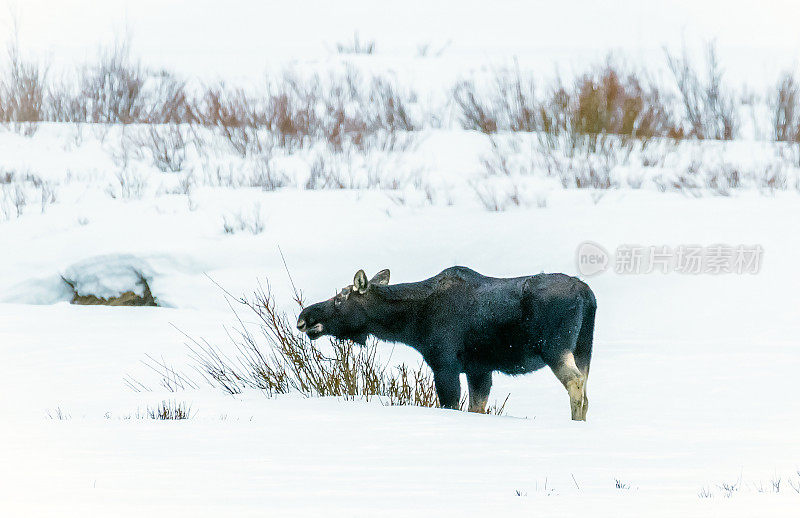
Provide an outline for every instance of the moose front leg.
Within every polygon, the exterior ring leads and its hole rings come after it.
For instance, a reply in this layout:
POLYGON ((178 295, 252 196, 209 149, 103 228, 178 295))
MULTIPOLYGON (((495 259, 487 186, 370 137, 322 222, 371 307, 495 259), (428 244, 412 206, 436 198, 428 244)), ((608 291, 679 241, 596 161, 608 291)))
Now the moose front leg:
POLYGON ((492 371, 487 372, 467 372, 467 379, 469 390, 469 412, 485 413, 492 383, 492 371))
POLYGON ((440 407, 452 409, 459 409, 460 403, 460 385, 459 372, 455 369, 448 368, 434 371, 434 380, 440 407))

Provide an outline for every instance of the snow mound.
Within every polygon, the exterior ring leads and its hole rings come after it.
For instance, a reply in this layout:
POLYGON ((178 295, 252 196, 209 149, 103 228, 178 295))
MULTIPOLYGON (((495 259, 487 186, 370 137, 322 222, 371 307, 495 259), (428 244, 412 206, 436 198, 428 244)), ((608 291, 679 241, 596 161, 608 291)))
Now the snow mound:
POLYGON ((140 297, 145 297, 146 282, 148 285, 156 273, 147 259, 127 254, 110 254, 90 258, 74 264, 66 269, 62 276, 73 288, 76 294, 80 296, 86 296, 90 295, 98 298, 109 299, 117 297, 126 292, 131 292, 140 297))

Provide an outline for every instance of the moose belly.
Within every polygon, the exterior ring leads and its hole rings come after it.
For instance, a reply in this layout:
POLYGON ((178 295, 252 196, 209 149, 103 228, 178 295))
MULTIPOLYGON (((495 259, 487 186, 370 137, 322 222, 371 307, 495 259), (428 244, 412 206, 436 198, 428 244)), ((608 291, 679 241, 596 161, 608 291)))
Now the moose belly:
POLYGON ((534 371, 545 366, 545 362, 533 345, 528 342, 516 341, 503 342, 484 342, 480 343, 476 342, 468 345, 465 356, 465 367, 478 368, 482 370, 498 371, 512 375, 518 375, 534 371))

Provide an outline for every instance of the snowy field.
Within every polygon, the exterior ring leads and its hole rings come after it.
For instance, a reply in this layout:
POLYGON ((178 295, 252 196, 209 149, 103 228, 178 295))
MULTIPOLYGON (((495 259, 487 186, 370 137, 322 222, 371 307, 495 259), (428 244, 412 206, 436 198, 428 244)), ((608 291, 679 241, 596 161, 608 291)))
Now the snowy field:
MULTIPOLYGON (((655 139, 646 146, 614 144, 607 153, 573 156, 557 146, 545 151, 536 135, 501 131, 491 136, 460 129, 452 110, 435 99, 430 103, 449 117, 444 123, 394 135, 400 144, 333 151, 320 143, 243 156, 211 129, 177 125, 187 143, 179 167, 165 173, 142 144, 150 134, 147 126, 41 122, 29 137, 8 123, 0 131, 0 516, 505 516, 782 516, 794 513, 800 504, 800 405, 796 397, 800 369, 797 260, 800 249, 800 147, 767 140, 769 114, 765 104, 743 117, 741 138, 729 142, 655 139), (270 398, 255 389, 231 396, 197 376, 184 333, 234 354, 227 331, 238 324, 218 284, 237 297, 268 281, 281 310, 296 315, 287 269, 308 303, 329 298, 362 268, 370 275, 390 267, 393 283, 422 280, 456 264, 499 278, 557 271, 579 276, 577 250, 587 240, 612 251, 631 246, 759 246, 763 253, 756 273, 616 273, 614 268, 586 279, 598 302, 587 422, 571 422, 567 393, 548 369, 518 377, 495 374, 490 402, 508 400, 502 416, 289 394, 270 398), (106 298, 141 290, 141 274, 161 307, 82 306, 70 304, 74 291, 106 298), (197 380, 197 386, 168 390, 146 364, 150 356, 197 380), (185 405, 189 420, 153 420, 147 413, 164 401, 185 405), (578 189, 573 177, 599 169, 609 185, 578 189), (125 380, 136 380, 151 390, 134 391, 125 380)), ((43 55, 54 52, 56 69, 81 60, 99 37, 88 38, 85 24, 129 23, 143 60, 198 76, 243 78, 293 62, 310 71, 354 67, 363 73, 387 71, 425 93, 518 57, 525 67, 551 74, 554 64, 593 60, 591 37, 604 49, 622 48, 646 62, 685 28, 690 38, 715 36, 733 77, 769 83, 796 59, 797 33, 787 23, 792 6, 774 1, 761 15, 775 29, 748 39, 736 33, 753 19, 753 5, 733 9, 728 27, 714 18, 717 1, 627 10, 630 23, 615 36, 597 34, 595 3, 586 2, 571 27, 587 28, 574 46, 552 44, 554 20, 566 14, 551 6, 536 23, 546 34, 533 43, 513 16, 520 2, 505 2, 488 16, 492 28, 470 40, 484 3, 465 3, 472 13, 443 33, 438 23, 450 9, 436 1, 429 18, 413 16, 413 35, 353 0, 354 17, 319 1, 280 5, 294 19, 313 7, 329 20, 312 39, 276 23, 260 45, 247 29, 225 41, 207 28, 215 18, 251 27, 253 17, 235 18, 230 10, 203 1, 180 38, 165 38, 164 20, 179 18, 181 1, 166 6, 158 21, 144 15, 161 3, 112 2, 71 25, 74 34, 55 21, 68 12, 48 2, 28 2, 19 8, 22 41, 43 55), (377 42, 377 54, 342 57, 331 48, 356 30, 377 42), (445 51, 433 58, 411 58, 423 42, 445 51), (37 8, 47 13, 37 27, 30 20, 37 8), (504 31, 499 20, 510 20, 517 31, 504 31), (272 48, 275 59, 255 59, 272 48)), ((382 361, 418 365, 421 357, 401 344, 378 344, 382 361)))

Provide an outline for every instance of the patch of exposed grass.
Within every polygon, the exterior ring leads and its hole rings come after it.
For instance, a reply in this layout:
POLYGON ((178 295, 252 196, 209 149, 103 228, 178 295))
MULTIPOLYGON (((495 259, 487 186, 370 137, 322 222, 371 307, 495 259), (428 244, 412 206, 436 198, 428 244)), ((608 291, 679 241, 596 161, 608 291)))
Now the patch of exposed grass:
POLYGON ((138 283, 141 287, 143 293, 140 295, 132 291, 127 291, 115 297, 104 298, 96 296, 92 294, 82 294, 77 291, 76 286, 76 282, 62 277, 61 278, 69 287, 74 292, 70 303, 78 305, 96 305, 119 306, 158 306, 158 302, 151 292, 147 279, 139 272, 137 272, 139 279, 138 283))

